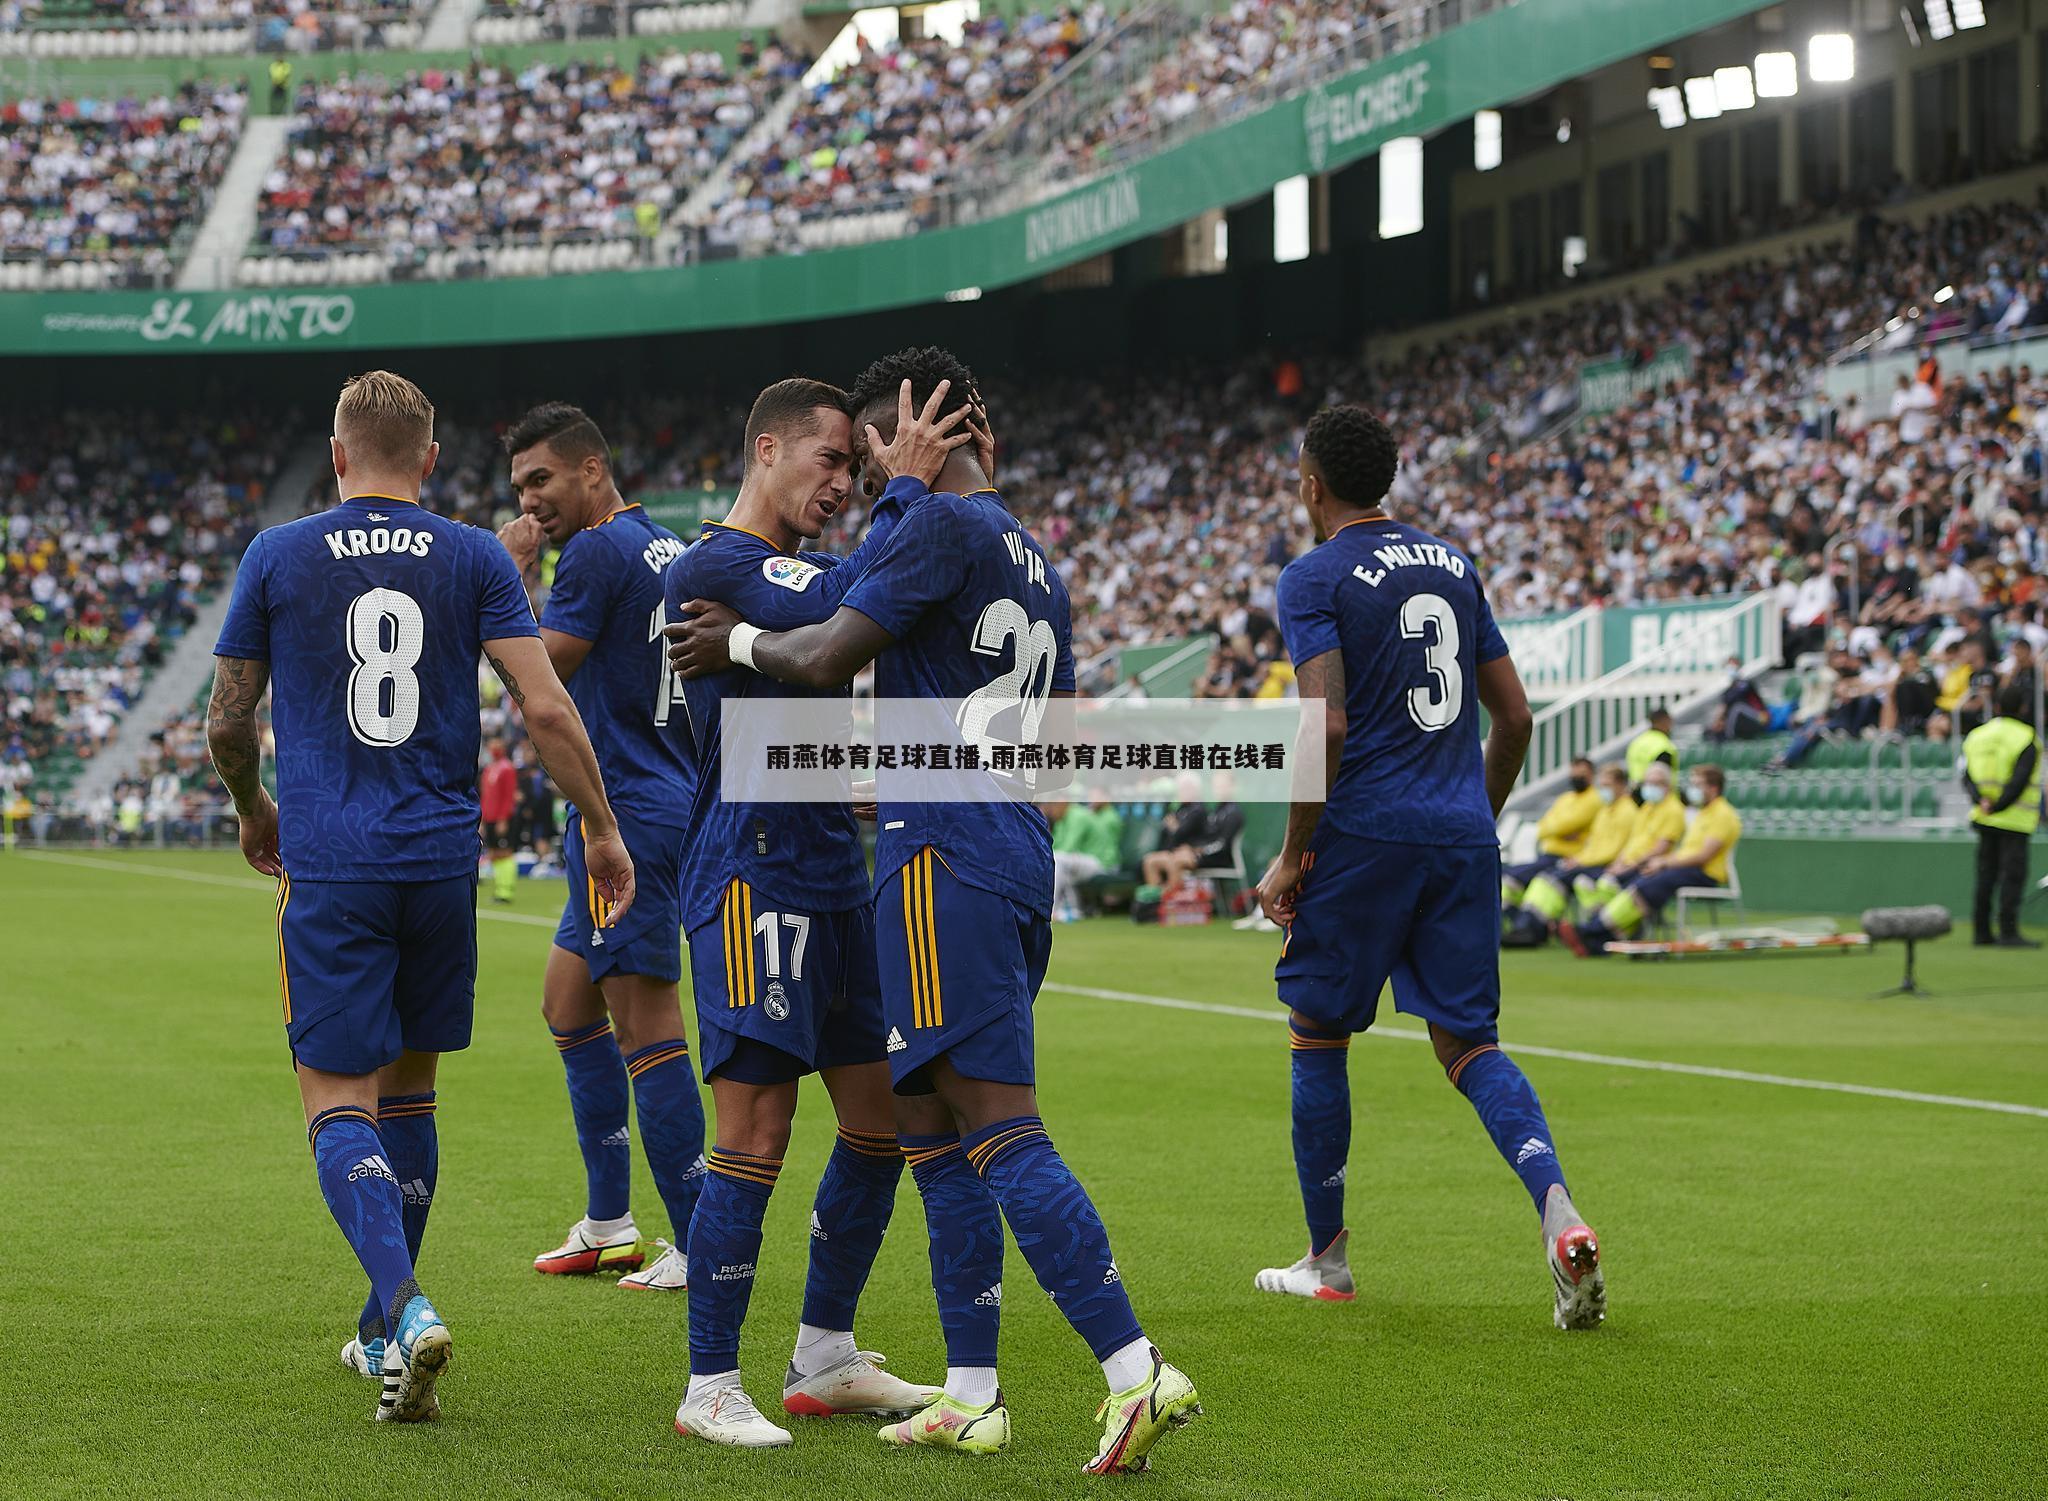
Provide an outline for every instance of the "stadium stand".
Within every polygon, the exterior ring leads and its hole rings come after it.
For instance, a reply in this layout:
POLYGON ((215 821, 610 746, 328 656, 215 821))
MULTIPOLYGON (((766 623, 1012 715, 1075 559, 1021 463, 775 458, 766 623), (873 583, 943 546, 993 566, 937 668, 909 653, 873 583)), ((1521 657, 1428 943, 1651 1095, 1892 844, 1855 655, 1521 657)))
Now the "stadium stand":
POLYGON ((238 415, 141 417, 132 412, 11 411, 7 442, 0 449, 0 699, 6 707, 0 761, 11 768, 4 780, 25 785, 32 796, 60 800, 84 762, 98 754, 171 645, 192 622, 196 604, 219 588, 254 529, 253 518, 285 446, 281 427, 238 415))
POLYGON ((0 6, 0 54, 12 52, 40 58, 126 58, 180 55, 236 56, 249 52, 349 51, 413 45, 419 39, 422 19, 433 5, 403 0, 203 0, 10 0, 0 6))
MULTIPOLYGON (((736 75, 717 53, 644 54, 631 68, 594 62, 413 72, 396 81, 347 77, 303 85, 297 101, 298 124, 264 187, 256 248, 301 262, 313 278, 355 280, 490 274, 501 276, 614 267, 649 261, 664 220, 694 180, 705 176, 803 65, 796 56, 770 46, 752 69, 736 75)), ((255 255, 244 259, 239 278, 245 284, 294 279, 255 255)))
POLYGON ((478 46, 497 46, 586 37, 620 36, 620 19, 623 15, 627 31, 633 36, 658 36, 737 27, 744 19, 746 6, 738 0, 688 0, 678 4, 633 0, 630 4, 594 3, 565 3, 561 0, 491 0, 472 26, 472 39, 478 46))
POLYGON ((194 83, 152 98, 10 98, 0 104, 0 291, 63 286, 162 286, 173 272, 181 247, 204 214, 241 131, 248 100, 241 89, 194 83))

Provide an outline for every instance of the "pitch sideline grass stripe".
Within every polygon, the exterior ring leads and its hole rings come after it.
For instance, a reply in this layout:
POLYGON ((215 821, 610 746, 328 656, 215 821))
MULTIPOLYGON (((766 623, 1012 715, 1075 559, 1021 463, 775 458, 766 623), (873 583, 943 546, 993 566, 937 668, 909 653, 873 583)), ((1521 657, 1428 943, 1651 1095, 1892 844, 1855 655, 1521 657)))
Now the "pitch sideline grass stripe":
MULTIPOLYGON (((2029 1105, 1884 1087, 1791 1077, 1715 1066, 1633 1058, 1521 1043, 1505 1043, 1506 1048, 1516 1054, 1597 1065, 1862 1096, 2048 1119, 2048 1108, 2029 1105)), ((1284 1023, 1288 1013, 1277 1005, 1259 1009, 1071 985, 1047 980, 1040 988, 1075 996, 1284 1023)), ((1429 1040, 1426 1030, 1374 1027, 1366 1035, 1406 1040, 1429 1040)))
MULTIPOLYGON (((1511 1042, 1505 1046, 1515 1053, 1564 1061, 1952 1107, 2036 1118, 2048 1119, 2048 1107, 1840 1082, 1799 1078, 1705 1065, 1633 1058, 1511 1042)), ((1253 1008, 1046 981, 1041 989, 1086 998, 1283 1023, 1288 1013, 1279 1007, 1253 1008)), ((272 892, 276 884, 260 878, 231 877, 136 862, 24 850, 25 858, 117 872, 138 872, 206 884, 272 892)), ((478 918, 554 929, 556 920, 532 915, 479 910, 478 918)), ((1425 1042, 1428 1033, 1411 1029, 1375 1027, 1366 1035, 1425 1042)))

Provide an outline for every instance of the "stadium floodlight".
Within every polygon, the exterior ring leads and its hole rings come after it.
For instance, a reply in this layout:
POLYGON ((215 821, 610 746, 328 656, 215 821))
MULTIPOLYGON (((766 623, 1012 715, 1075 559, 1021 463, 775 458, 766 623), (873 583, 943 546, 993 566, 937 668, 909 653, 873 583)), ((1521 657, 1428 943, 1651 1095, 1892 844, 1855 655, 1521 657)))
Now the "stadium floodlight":
POLYGON ((980 300, 983 295, 983 289, 978 286, 969 286, 950 291, 944 294, 944 300, 949 303, 962 303, 980 300))
POLYGON ((1794 54, 1787 52, 1770 52, 1759 54, 1755 60, 1755 91, 1760 98, 1783 98, 1796 96, 1798 89, 1797 66, 1794 54))
POLYGON ((1569 117, 1564 117, 1559 120, 1556 128, 1555 137, 1558 144, 1565 144, 1570 141, 1572 132, 1572 125, 1569 117))
POLYGON ((1309 179, 1299 174, 1275 184, 1272 197, 1274 221, 1273 258, 1276 263, 1289 263, 1306 260, 1311 250, 1309 179))
POLYGON ((1810 38, 1808 52, 1808 76, 1815 83, 1845 82, 1853 79, 1855 72, 1855 46, 1853 37, 1846 33, 1819 33, 1810 38))
POLYGON ((1501 112, 1494 110, 1480 110, 1474 115, 1474 166, 1477 171, 1488 171, 1499 167, 1503 159, 1503 129, 1501 112))
POLYGON ((1926 0, 1923 9, 1930 38, 1937 41, 1946 39, 1953 35, 1956 28, 1947 0, 1926 0))
POLYGON ((1952 285, 1944 285, 1934 293, 1933 300, 1937 303, 1945 303, 1953 298, 1954 292, 1952 285))
POLYGON ((1588 258, 1588 246, 1586 238, 1582 235, 1575 235, 1564 238, 1562 249, 1562 272, 1568 278, 1575 277, 1588 258))
POLYGON ((1419 137, 1400 137, 1385 142, 1380 151, 1380 194, 1379 235, 1382 240, 1419 233, 1424 227, 1423 189, 1424 185, 1423 140, 1419 137))
POLYGON ((1723 112, 1753 108, 1757 97, 1750 70, 1747 66, 1737 65, 1715 69, 1713 79, 1717 102, 1723 112))
POLYGON ((1683 86, 1685 103, 1691 119, 1701 121, 1718 118, 1722 111, 1712 76, 1701 76, 1687 79, 1683 86))
POLYGON ((1666 129, 1680 128, 1688 122, 1682 94, 1679 88, 1667 86, 1649 89, 1647 98, 1649 106, 1657 115, 1660 125, 1666 129))
POLYGON ((1982 0, 1953 0, 1952 7, 1955 25, 1959 29, 1975 29, 1986 25, 1982 0))

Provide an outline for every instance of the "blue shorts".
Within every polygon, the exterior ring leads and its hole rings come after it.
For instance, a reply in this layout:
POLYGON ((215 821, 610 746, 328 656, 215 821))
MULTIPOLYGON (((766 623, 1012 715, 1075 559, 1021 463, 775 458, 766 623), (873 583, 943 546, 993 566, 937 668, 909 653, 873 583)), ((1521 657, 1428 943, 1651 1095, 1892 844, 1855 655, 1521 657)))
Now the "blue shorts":
POLYGON ((967 1077, 1030 1085, 1035 1083, 1033 1006, 1047 969, 1051 947, 1050 920, 1024 904, 959 880, 928 845, 883 882, 876 898, 877 946, 893 1086, 902 1095, 931 1092, 922 1070, 942 1054, 967 1077))
POLYGON ((700 1032, 698 1053, 702 1075, 758 1084, 784 1083, 816 1070, 883 1060, 884 1042, 872 907, 821 913, 772 908, 772 899, 735 879, 721 898, 718 918, 689 933, 692 981, 700 1032))
POLYGON ((1666 868, 1639 879, 1628 889, 1646 916, 1655 916, 1670 902, 1679 890, 1694 887, 1720 887, 1723 883, 1712 879, 1699 867, 1666 868))
POLYGON ((1561 855, 1544 853, 1532 861, 1502 867, 1501 876, 1525 886, 1537 876, 1553 870, 1567 858, 1561 855))
POLYGON ((1389 979, 1397 1009, 1425 1019, 1468 1041, 1497 1041, 1499 983, 1500 859, 1494 846, 1444 848, 1368 840, 1331 830, 1327 825, 1315 835, 1276 973, 1281 1002, 1327 1028, 1355 1033, 1370 1027, 1389 979))
POLYGON ((288 1039, 294 1058, 309 1068, 346 1075, 366 1075, 398 1059, 402 1050, 439 1053, 461 1050, 470 1042, 477 968, 476 877, 471 873, 436 881, 412 882, 280 881, 278 915, 281 988, 288 1039))
POLYGON ((620 830, 634 865, 635 900, 616 927, 600 927, 597 913, 602 901, 585 868, 583 831, 580 813, 570 813, 562 842, 570 892, 554 940, 556 946, 583 957, 593 984, 612 974, 630 974, 671 982, 680 980, 681 875, 688 834, 684 829, 619 816, 620 830))

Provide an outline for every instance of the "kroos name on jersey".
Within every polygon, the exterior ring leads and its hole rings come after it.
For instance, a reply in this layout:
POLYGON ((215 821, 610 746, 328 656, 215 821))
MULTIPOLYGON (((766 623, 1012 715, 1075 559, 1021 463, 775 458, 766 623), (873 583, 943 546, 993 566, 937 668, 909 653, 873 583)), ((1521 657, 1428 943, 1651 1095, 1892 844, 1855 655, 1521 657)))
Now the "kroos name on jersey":
POLYGON ((427 556, 434 538, 431 532, 402 527, 392 529, 378 528, 374 530, 352 528, 323 533, 323 539, 335 559, 340 560, 371 555, 401 554, 408 553, 421 559, 427 556))

